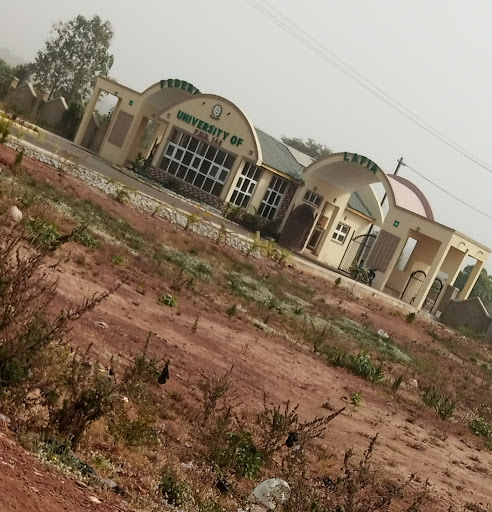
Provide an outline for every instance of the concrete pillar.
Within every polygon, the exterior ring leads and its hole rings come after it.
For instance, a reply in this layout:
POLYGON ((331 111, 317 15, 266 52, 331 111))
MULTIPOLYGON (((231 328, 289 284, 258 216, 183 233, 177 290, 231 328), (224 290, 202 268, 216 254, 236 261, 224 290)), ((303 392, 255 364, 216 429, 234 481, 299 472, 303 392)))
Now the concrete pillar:
MULTIPOLYGON (((401 238, 399 243, 388 265, 387 270, 383 273, 380 271, 376 272, 376 276, 373 281, 372 287, 377 290, 383 291, 385 287, 387 282, 394 270, 394 269, 407 242, 409 237, 408 233, 401 238)), ((376 246, 377 240, 376 238, 376 242, 373 244, 373 248, 376 246)))
POLYGON ((420 289, 415 298, 413 306, 417 309, 421 308, 428 294, 430 289, 436 278, 446 257, 449 250, 449 246, 442 242, 433 259, 432 263, 429 269, 420 289))
MULTIPOLYGON (((238 155, 230 171, 227 179, 220 194, 220 198, 224 200, 225 204, 229 202, 243 169, 246 164, 245 160, 238 155)), ((254 190, 253 195, 256 194, 254 190)))
POLYGON ((463 253, 463 257, 457 266, 454 270, 453 273, 449 273, 447 281, 447 283, 451 284, 455 284, 454 283, 458 276, 460 272, 462 266, 467 257, 468 253, 463 253))
POLYGON ((463 289, 458 296, 458 300, 466 300, 469 296, 469 295, 477 281, 484 266, 484 261, 477 261, 463 289))
POLYGON ((41 108, 42 105, 48 101, 50 94, 49 92, 45 91, 40 91, 38 95, 37 96, 33 109, 33 113, 38 113, 41 108))
POLYGON ((80 146, 84 137, 95 109, 101 93, 101 88, 95 88, 91 97, 88 103, 82 120, 74 140, 74 145, 80 146))

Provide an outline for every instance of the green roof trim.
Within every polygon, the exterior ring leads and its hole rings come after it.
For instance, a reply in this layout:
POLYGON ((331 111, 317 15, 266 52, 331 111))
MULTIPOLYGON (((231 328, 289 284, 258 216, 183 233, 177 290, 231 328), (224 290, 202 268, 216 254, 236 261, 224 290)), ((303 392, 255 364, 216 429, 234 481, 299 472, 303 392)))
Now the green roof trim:
POLYGON ((262 152, 264 164, 285 174, 297 180, 301 178, 301 174, 304 168, 297 161, 289 150, 287 146, 273 137, 256 128, 256 132, 259 140, 262 152))
MULTIPOLYGON (((276 170, 294 179, 298 180, 302 180, 302 173, 305 168, 294 156, 294 154, 304 155, 304 154, 292 148, 259 129, 255 128, 263 155, 263 164, 276 170)), ((347 206, 356 211, 374 220, 374 216, 365 204, 357 192, 354 192, 349 199, 347 206)), ((307 159, 313 161, 312 158, 305 155, 307 159)))
POLYGON ((357 192, 353 192, 349 200, 347 206, 356 211, 365 215, 373 220, 375 220, 373 215, 363 201, 357 192))

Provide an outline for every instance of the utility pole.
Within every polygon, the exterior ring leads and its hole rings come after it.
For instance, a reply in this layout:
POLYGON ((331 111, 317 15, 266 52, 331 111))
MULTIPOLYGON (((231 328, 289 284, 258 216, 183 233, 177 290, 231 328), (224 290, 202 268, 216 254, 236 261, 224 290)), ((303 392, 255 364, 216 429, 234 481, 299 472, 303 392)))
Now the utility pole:
MULTIPOLYGON (((397 175, 401 166, 406 166, 406 165, 403 161, 403 157, 399 157, 401 158, 397 161, 397 166, 393 174, 393 175, 397 175)), ((387 193, 385 192, 380 204, 382 207, 387 196, 387 193)), ((372 227, 371 228, 372 230, 372 227)))

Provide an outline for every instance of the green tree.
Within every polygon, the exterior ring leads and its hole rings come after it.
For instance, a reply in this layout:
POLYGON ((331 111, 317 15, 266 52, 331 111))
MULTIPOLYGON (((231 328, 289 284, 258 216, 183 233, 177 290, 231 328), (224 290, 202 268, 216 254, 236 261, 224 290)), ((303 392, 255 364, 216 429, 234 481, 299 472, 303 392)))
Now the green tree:
POLYGON ((20 64, 14 67, 12 73, 12 77, 15 77, 19 79, 19 83, 29 82, 33 73, 34 64, 30 63, 20 64))
POLYGON ((80 15, 70 21, 54 24, 49 38, 46 42, 44 48, 38 52, 34 65, 34 77, 36 83, 50 93, 50 98, 56 94, 64 96, 68 103, 73 103, 83 102, 87 100, 98 76, 106 76, 113 64, 115 58, 108 52, 113 34, 111 24, 107 21, 103 22, 99 16, 94 16, 91 20, 80 15))
MULTIPOLYGON (((479 277, 470 294, 470 297, 479 297, 486 306, 492 304, 492 275, 488 275, 487 270, 483 269, 482 270, 479 277)), ((461 290, 463 289, 474 267, 473 265, 468 265, 460 272, 454 284, 454 286, 461 290)))
POLYGON ((8 91, 9 85, 13 75, 13 71, 12 67, 7 64, 3 59, 0 59, 0 97, 3 97, 8 91))
POLYGON ((291 138, 283 136, 281 140, 286 144, 306 154, 315 160, 318 160, 331 154, 332 154, 331 149, 324 145, 310 138, 306 140, 297 137, 291 138))

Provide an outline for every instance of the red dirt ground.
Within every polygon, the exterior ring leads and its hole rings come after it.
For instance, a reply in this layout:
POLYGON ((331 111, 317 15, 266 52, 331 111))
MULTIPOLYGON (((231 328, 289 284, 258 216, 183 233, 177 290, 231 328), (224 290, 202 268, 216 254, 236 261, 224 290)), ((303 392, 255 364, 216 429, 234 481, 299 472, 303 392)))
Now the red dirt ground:
MULTIPOLYGON (((320 442, 336 455, 325 463, 327 469, 339 467, 345 449, 352 446, 359 455, 365 450, 371 437, 378 431, 380 440, 374 457, 381 468, 404 482, 413 472, 432 484, 434 500, 425 510, 447 510, 450 504, 492 502, 492 489, 486 476, 492 472, 492 454, 474 449, 465 427, 445 425, 429 413, 412 411, 381 389, 342 370, 328 366, 305 349, 278 338, 267 336, 240 316, 231 320, 223 313, 228 305, 212 300, 208 306, 186 294, 179 297, 179 308, 166 308, 156 302, 157 293, 169 293, 168 285, 133 268, 117 268, 95 256, 87 256, 85 264, 65 263, 60 277, 59 304, 81 300, 97 291, 107 290, 123 277, 126 281, 124 285, 78 324, 69 338, 84 349, 94 342, 92 351, 106 364, 113 355, 122 364, 143 349, 148 331, 156 333, 151 349, 152 356, 161 360, 172 359, 168 390, 198 396, 197 384, 203 374, 216 370, 224 370, 234 365, 233 380, 247 409, 254 410, 261 407, 264 392, 275 402, 288 401, 300 405, 301 416, 309 418, 325 413, 321 406, 328 400, 335 407, 347 406, 347 410, 332 423, 320 442), (361 391, 366 404, 355 409, 350 406, 350 394, 361 391), (146 295, 138 294, 135 287, 142 282, 146 283, 146 295), (198 331, 192 335, 192 326, 199 316, 198 331), (97 321, 108 323, 109 329, 98 328, 97 321)), ((105 494, 101 499, 105 503, 92 507, 87 497, 97 491, 79 489, 74 482, 34 461, 4 435, 0 440, 0 510, 48 512, 90 510, 111 511, 120 509, 114 496, 105 494)), ((129 220, 136 228, 182 244, 186 237, 202 242, 163 221, 133 211, 69 176, 57 173, 47 166, 26 158, 24 163, 40 177, 102 205, 109 211, 129 220)), ((422 324, 409 325, 399 317, 389 315, 389 308, 374 300, 347 302, 347 294, 327 288, 327 301, 337 303, 340 296, 347 314, 357 320, 366 314, 375 325, 399 337, 426 343, 433 343, 422 324)), ((0 145, 0 160, 12 161, 14 153, 0 145)), ((319 281, 304 273, 304 281, 320 288, 319 281)), ((179 437, 185 442, 187 432, 181 432, 179 437)), ((73 247, 73 256, 82 249, 73 247)))

